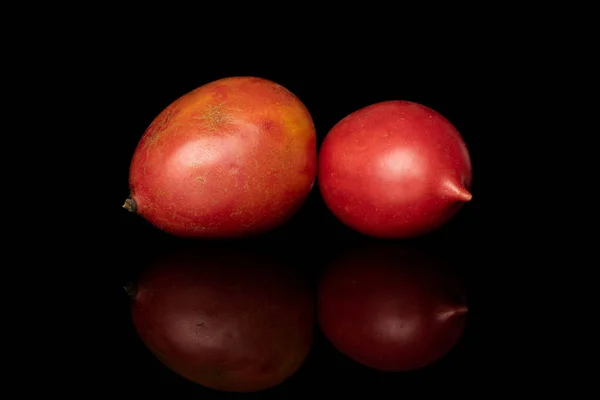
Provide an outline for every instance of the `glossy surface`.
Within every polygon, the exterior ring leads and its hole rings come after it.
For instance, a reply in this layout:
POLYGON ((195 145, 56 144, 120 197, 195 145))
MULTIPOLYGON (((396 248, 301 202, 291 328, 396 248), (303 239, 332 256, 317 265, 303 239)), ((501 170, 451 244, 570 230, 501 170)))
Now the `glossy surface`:
POLYGON ((349 227, 368 235, 385 238, 403 238, 420 236, 439 228, 457 213, 464 203, 471 199, 470 189, 472 177, 471 161, 467 147, 456 128, 445 118, 435 111, 422 105, 405 101, 389 101, 370 105, 351 114, 336 124, 327 135, 319 152, 319 188, 326 204, 336 217, 349 227))
POLYGON ((130 196, 135 203, 134 210, 158 228, 175 235, 187 237, 234 237, 258 234, 279 226, 292 216, 304 202, 312 187, 316 176, 316 134, 312 119, 307 109, 295 95, 275 82, 253 77, 231 77, 211 82, 179 98, 163 110, 150 125, 140 141, 133 157, 130 170, 130 196))
POLYGON ((186 249, 159 260, 144 274, 138 283, 137 293, 132 302, 132 316, 137 332, 148 348, 170 369, 191 381, 206 387, 223 391, 246 392, 262 390, 279 384, 296 372, 304 362, 312 343, 314 324, 313 297, 307 282, 292 270, 263 255, 250 252, 223 248, 218 250, 200 249, 186 249))
POLYGON ((337 349, 352 359, 371 368, 386 371, 405 371, 417 369, 429 365, 443 357, 454 347, 464 330, 467 312, 465 291, 459 279, 435 259, 410 249, 381 244, 374 246, 367 246, 350 252, 336 259, 322 276, 318 294, 318 320, 321 330, 337 349))

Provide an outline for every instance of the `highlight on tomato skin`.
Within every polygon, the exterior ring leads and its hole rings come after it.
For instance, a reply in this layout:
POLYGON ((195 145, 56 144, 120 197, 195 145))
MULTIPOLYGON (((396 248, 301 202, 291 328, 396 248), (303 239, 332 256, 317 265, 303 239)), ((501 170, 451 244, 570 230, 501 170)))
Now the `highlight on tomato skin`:
POLYGON ((438 229, 452 219, 466 203, 471 200, 472 166, 468 149, 460 133, 446 118, 436 111, 423 105, 407 101, 396 100, 376 103, 352 112, 333 126, 326 136, 319 150, 318 161, 319 190, 327 207, 345 225, 368 236, 391 239, 402 239, 419 237, 438 229))
POLYGON ((305 275, 281 258, 247 247, 234 248, 230 246, 211 243, 203 246, 191 244, 181 245, 157 258, 141 272, 135 285, 126 288, 131 297, 131 314, 136 331, 143 343, 167 368, 190 381, 210 389, 229 392, 257 392, 280 385, 297 372, 303 365, 313 343, 314 321, 314 295, 305 275))
POLYGON ((454 348, 462 336, 465 328, 468 309, 465 287, 461 277, 442 260, 416 249, 396 243, 376 242, 357 247, 334 259, 320 278, 317 302, 317 318, 320 329, 335 348, 348 357, 359 363, 376 370, 402 372, 423 368, 441 359, 454 348))
POLYGON ((316 134, 312 117, 302 101, 287 89, 275 82, 263 78, 242 76, 223 78, 203 85, 185 94, 171 103, 154 119, 141 138, 132 158, 129 175, 130 195, 123 205, 127 210, 140 215, 156 227, 175 236, 190 238, 229 238, 255 236, 279 227, 292 217, 305 202, 314 185, 317 169, 316 134))

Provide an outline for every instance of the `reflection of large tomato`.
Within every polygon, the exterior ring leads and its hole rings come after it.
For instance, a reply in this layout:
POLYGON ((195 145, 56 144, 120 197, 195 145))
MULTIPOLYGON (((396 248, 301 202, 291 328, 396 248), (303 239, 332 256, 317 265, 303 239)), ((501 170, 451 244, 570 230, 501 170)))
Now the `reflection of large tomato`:
POLYGON ((132 301, 132 316, 136 330, 147 347, 168 367, 185 378, 206 387, 225 391, 246 392, 262 390, 279 384, 296 372, 303 363, 311 347, 314 324, 313 295, 303 276, 282 265, 254 252, 223 248, 216 250, 199 248, 186 250, 156 261, 154 265, 142 275, 132 301))

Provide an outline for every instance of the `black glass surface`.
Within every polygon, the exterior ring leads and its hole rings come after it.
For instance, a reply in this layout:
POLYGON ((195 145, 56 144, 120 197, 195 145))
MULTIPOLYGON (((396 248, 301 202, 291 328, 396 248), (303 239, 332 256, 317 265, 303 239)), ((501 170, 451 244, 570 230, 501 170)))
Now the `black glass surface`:
POLYGON ((116 122, 107 125, 104 140, 112 141, 105 176, 111 188, 97 195, 103 199, 105 208, 97 227, 111 232, 101 237, 96 257, 103 260, 102 267, 92 267, 104 286, 101 297, 95 299, 98 325, 95 339, 81 345, 94 348, 95 370, 103 371, 96 384, 134 393, 187 394, 196 398, 309 398, 323 395, 332 396, 366 395, 370 398, 416 398, 420 395, 442 392, 447 395, 461 395, 473 388, 468 382, 475 373, 484 381, 488 373, 486 359, 490 350, 481 321, 486 311, 480 300, 488 289, 486 267, 492 268, 489 254, 485 254, 490 232, 487 222, 490 214, 486 208, 486 171, 484 143, 491 139, 487 137, 486 98, 481 81, 487 79, 484 71, 477 77, 460 68, 446 69, 430 65, 427 69, 386 65, 365 70, 328 65, 291 69, 283 62, 266 65, 260 63, 237 66, 200 62, 179 66, 161 62, 160 67, 136 60, 121 67, 116 81, 108 86, 115 95, 109 110, 116 122), (233 252, 246 248, 277 257, 306 275, 315 291, 322 272, 331 263, 354 252, 377 252, 379 248, 408 248, 426 258, 433 257, 459 276, 465 283, 469 310, 466 328, 460 340, 447 356, 430 366, 410 372, 380 372, 358 364, 336 350, 315 324, 313 346, 304 364, 299 371, 279 386, 258 393, 236 394, 214 391, 192 383, 168 369, 145 347, 136 333, 130 314, 130 299, 123 287, 135 281, 140 273, 155 259, 192 242, 168 235, 120 207, 129 194, 128 182, 129 164, 137 143, 146 128, 163 108, 183 94, 212 80, 235 75, 259 76, 270 79, 286 87, 302 100, 311 113, 316 127, 319 147, 327 133, 341 118, 360 108, 376 102, 395 99, 415 101, 435 109, 451 121, 462 135, 469 150, 473 166, 472 198, 451 221, 436 231, 418 239, 402 240, 380 240, 367 237, 344 226, 326 207, 316 184, 302 208, 284 225, 259 237, 237 240, 193 241, 195 246, 205 246, 233 252), (144 75, 136 73, 146 67, 144 75))

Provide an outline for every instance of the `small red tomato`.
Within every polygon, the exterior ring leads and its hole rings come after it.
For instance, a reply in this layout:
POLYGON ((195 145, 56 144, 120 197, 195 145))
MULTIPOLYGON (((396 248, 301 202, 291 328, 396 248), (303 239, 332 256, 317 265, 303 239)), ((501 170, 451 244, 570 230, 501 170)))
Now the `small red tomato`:
POLYGON ((459 132, 446 118, 428 107, 408 101, 389 101, 372 104, 349 115, 337 123, 328 133, 319 151, 318 162, 319 187, 325 203, 335 216, 346 225, 364 234, 384 238, 406 238, 420 236, 436 229, 447 223, 472 196, 469 191, 472 178, 472 170, 469 152, 459 132))

